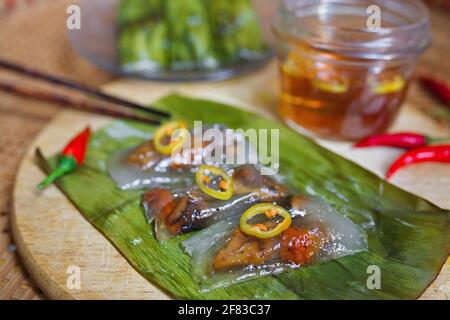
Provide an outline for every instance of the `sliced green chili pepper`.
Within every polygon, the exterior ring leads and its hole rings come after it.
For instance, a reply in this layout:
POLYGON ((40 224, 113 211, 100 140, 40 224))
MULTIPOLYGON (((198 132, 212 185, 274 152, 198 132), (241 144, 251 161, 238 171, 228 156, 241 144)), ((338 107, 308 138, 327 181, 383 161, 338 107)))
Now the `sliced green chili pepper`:
POLYGON ((176 139, 171 139, 171 136, 174 131, 178 129, 186 129, 187 125, 182 121, 173 121, 165 124, 159 127, 156 131, 153 138, 153 143, 157 152, 166 155, 170 155, 175 150, 182 147, 188 136, 187 130, 182 130, 176 139), (165 143, 166 138, 170 138, 169 143, 165 143))
POLYGON ((268 239, 277 236, 287 229, 291 225, 292 221, 290 214, 287 210, 279 206, 269 203, 261 203, 253 206, 244 212, 240 219, 240 228, 242 232, 250 236, 256 237, 262 239, 268 239), (251 224, 249 223, 251 219, 259 214, 263 214, 267 217, 271 219, 277 216, 277 215, 283 218, 274 228, 269 229, 266 225, 261 223, 255 224, 251 224))
POLYGON ((200 189, 205 193, 215 198, 223 200, 227 200, 231 198, 233 194, 233 183, 232 178, 226 172, 221 169, 217 167, 206 165, 201 165, 198 170, 196 174, 196 181, 200 189), (210 176, 211 175, 222 178, 220 179, 218 191, 207 186, 207 184, 212 180, 210 176))

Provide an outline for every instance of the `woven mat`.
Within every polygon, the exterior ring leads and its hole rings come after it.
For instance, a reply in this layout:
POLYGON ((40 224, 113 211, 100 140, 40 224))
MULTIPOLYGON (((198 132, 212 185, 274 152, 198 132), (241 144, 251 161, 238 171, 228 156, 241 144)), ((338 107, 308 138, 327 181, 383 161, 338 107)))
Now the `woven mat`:
MULTIPOLYGON (((39 0, 27 6, 20 6, 8 13, 0 16, 0 56, 39 69, 95 86, 108 82, 111 78, 77 56, 71 49, 66 40, 65 33, 66 7, 75 1, 60 0, 56 1, 48 0, 39 0)), ((51 105, 0 93, 0 255, 0 299, 40 299, 45 298, 38 288, 37 289, 20 263, 20 259, 15 251, 9 231, 9 221, 10 196, 17 165, 23 153, 33 138, 58 111, 58 107, 51 105)), ((10 81, 16 81, 20 78, 0 71, 0 78, 10 81)))
MULTIPOLYGON (((34 2, 29 6, 21 6, 6 15, 0 15, 0 56, 43 70, 95 86, 100 85, 112 79, 77 56, 71 49, 65 38, 65 10, 69 4, 73 4, 74 0, 40 0, 34 2)), ((0 92, 0 254, 0 299, 41 299, 45 298, 21 265, 9 232, 9 209, 11 200, 10 196, 16 169, 21 156, 33 138, 58 111, 58 107, 5 94, 0 92)), ((433 25, 434 45, 422 60, 418 70, 429 73, 450 81, 450 61, 448 57, 449 46, 448 41, 448 30, 450 30, 450 15, 437 9, 433 14, 433 25)), ((430 96, 418 88, 413 88, 409 99, 425 112, 436 103, 430 96)), ((19 78, 0 71, 0 78, 18 82, 19 78)))

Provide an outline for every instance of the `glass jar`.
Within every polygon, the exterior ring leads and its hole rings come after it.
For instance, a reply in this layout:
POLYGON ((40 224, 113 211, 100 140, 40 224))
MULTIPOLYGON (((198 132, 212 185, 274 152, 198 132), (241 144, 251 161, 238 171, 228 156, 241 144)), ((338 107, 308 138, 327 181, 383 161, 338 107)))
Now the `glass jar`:
POLYGON ((281 89, 279 111, 285 123, 295 129, 308 132, 323 138, 342 140, 354 140, 384 131, 392 124, 406 95, 418 58, 430 43, 429 16, 427 9, 419 0, 399 1, 395 0, 284 0, 275 19, 273 28, 277 38, 280 63, 281 89))

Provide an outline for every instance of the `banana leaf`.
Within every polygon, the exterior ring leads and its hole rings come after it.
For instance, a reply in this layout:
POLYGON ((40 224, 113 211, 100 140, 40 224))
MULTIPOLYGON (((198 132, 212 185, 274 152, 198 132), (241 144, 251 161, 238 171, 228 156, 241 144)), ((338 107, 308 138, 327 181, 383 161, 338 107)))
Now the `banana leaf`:
POLYGON ((221 55, 224 61, 229 63, 240 58, 253 58, 263 54, 267 49, 259 23, 251 2, 248 0, 231 0, 225 1, 205 0, 207 6, 216 43, 217 50, 221 55))
MULTIPOLYGON (((58 185, 86 219, 95 226, 144 277, 176 298, 195 299, 411 299, 418 298, 435 278, 448 256, 450 241, 450 213, 421 198, 399 189, 353 163, 321 147, 308 138, 297 133, 274 121, 218 103, 171 95, 155 103, 160 108, 170 111, 174 118, 182 118, 188 121, 200 120, 210 123, 222 123, 232 128, 280 129, 280 172, 299 192, 317 196, 325 200, 339 212, 363 228, 367 235, 369 251, 331 261, 302 268, 275 276, 259 278, 228 287, 201 293, 191 277, 189 257, 182 249, 179 243, 193 235, 185 235, 170 240, 162 244, 156 241, 151 228, 146 221, 140 203, 141 191, 119 191, 106 173, 106 161, 113 152, 142 142, 152 133, 153 127, 125 121, 116 121, 95 133, 91 141, 85 165, 75 172, 60 179, 58 185), (381 273, 381 289, 369 289, 367 285, 369 266, 379 266, 381 273)), ((55 166, 57 157, 45 160, 50 168, 55 166)))
POLYGON ((135 63, 144 60, 148 60, 147 47, 147 42, 148 34, 150 30, 149 26, 132 25, 127 27, 122 30, 118 38, 118 49, 120 53, 120 59, 122 64, 125 65, 135 63))
POLYGON ((252 58, 252 56, 257 56, 262 54, 267 49, 261 27, 259 23, 258 18, 250 0, 241 0, 239 1, 234 1, 235 11, 238 12, 236 23, 238 25, 238 29, 235 35, 236 42, 238 43, 240 50, 240 55, 245 58, 252 58))
POLYGON ((161 5, 161 0, 121 0, 118 5, 117 12, 117 19, 119 27, 122 27, 129 24, 133 24, 138 23, 146 19, 151 18, 158 18, 161 5))
POLYGON ((148 60, 156 64, 159 69, 164 69, 168 67, 170 63, 169 50, 169 38, 168 33, 169 27, 165 21, 162 20, 157 22, 153 25, 152 32, 148 34, 147 41, 147 46, 148 60))
POLYGON ((178 0, 165 1, 165 13, 166 21, 170 26, 170 47, 171 69, 175 71, 184 70, 191 70, 196 68, 196 59, 192 44, 189 41, 190 32, 192 32, 188 26, 189 16, 198 14, 196 11, 198 7, 190 5, 190 1, 178 0))
POLYGON ((121 66, 125 69, 138 70, 145 68, 151 70, 158 70, 166 68, 169 63, 169 41, 168 26, 163 17, 163 6, 160 0, 145 0, 145 10, 141 11, 137 11, 136 15, 129 14, 130 10, 136 7, 131 7, 132 4, 128 1, 119 8, 119 24, 122 15, 126 15, 128 19, 126 24, 121 24, 118 35, 117 44, 121 66), (138 16, 142 11, 144 16, 138 16))
POLYGON ((218 66, 218 62, 214 50, 213 41, 206 9, 202 0, 192 0, 188 1, 182 0, 172 0, 165 3, 167 21, 170 25, 170 29, 172 69, 174 70, 200 68, 214 68, 218 66))

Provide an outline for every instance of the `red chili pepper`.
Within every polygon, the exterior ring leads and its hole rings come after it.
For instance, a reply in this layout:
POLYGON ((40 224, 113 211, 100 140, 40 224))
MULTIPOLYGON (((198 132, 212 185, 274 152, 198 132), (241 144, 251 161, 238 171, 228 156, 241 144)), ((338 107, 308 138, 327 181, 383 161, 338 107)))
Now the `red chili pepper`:
POLYGON ((421 76, 419 79, 423 86, 426 88, 445 104, 450 107, 450 86, 442 81, 433 78, 428 76, 421 76))
POLYGON ((400 148, 411 149, 421 147, 430 144, 438 142, 450 140, 450 138, 432 138, 424 135, 413 133, 404 132, 398 133, 377 135, 371 136, 366 138, 354 145, 358 148, 362 147, 385 146, 396 147, 400 148))
POLYGON ((87 146, 91 133, 89 126, 83 131, 73 138, 66 146, 61 153, 58 166, 48 175, 48 177, 37 186, 40 189, 44 188, 50 184, 56 179, 64 175, 73 171, 84 162, 87 146))
POLYGON ((427 162, 437 162, 450 163, 450 145, 442 145, 440 146, 428 146, 408 151, 398 158, 391 166, 387 171, 386 178, 389 179, 397 171, 402 168, 411 164, 427 162))

